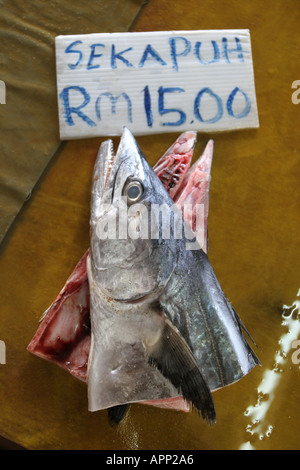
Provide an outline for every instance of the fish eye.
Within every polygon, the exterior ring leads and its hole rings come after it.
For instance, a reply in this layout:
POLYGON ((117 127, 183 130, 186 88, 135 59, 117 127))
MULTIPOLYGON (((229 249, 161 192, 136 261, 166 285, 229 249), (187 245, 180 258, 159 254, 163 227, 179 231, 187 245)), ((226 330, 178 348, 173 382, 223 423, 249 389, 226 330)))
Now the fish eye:
POLYGON ((140 200, 143 195, 144 191, 144 189, 142 183, 137 179, 133 179, 129 178, 125 184, 123 192, 123 195, 127 197, 129 203, 134 203, 140 200))

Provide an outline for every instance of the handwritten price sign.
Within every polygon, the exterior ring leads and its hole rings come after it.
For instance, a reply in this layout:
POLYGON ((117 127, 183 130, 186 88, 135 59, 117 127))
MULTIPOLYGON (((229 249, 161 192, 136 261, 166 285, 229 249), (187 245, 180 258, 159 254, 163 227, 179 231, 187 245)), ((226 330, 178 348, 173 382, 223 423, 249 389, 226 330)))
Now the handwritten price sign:
POLYGON ((70 139, 111 135, 120 135, 124 126, 128 127, 135 135, 150 134, 166 132, 180 132, 190 129, 207 132, 259 127, 254 81, 250 36, 249 30, 208 30, 206 31, 177 31, 75 35, 69 36, 57 36, 56 42, 57 84, 60 131, 60 139, 70 139))

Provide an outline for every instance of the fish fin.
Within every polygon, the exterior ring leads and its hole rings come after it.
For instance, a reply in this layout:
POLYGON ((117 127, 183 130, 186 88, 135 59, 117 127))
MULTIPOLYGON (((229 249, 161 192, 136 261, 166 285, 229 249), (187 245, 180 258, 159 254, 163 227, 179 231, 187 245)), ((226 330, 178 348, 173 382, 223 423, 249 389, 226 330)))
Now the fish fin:
MULTIPOLYGON (((241 319, 233 307, 231 306, 233 312, 241 330, 242 331, 244 332, 256 347, 260 350, 259 346, 256 343, 245 326, 241 319)), ((251 351, 253 357, 256 363, 256 364, 261 365, 261 363, 259 359, 255 353, 252 347, 251 347, 248 342, 248 345, 251 351)))
POLYGON ((210 390, 203 377, 192 353, 185 341, 177 330, 168 319, 166 319, 159 339, 155 344, 148 348, 149 364, 157 368, 175 387, 187 402, 201 414, 203 418, 211 424, 214 424, 216 420, 216 414, 213 399, 210 390))
POLYGON ((209 232, 207 227, 206 238, 206 254, 208 254, 209 248, 209 232))
POLYGON ((123 418, 129 407, 129 404, 123 404, 121 405, 117 405, 112 407, 108 409, 108 415, 109 421, 112 426, 118 425, 123 418))

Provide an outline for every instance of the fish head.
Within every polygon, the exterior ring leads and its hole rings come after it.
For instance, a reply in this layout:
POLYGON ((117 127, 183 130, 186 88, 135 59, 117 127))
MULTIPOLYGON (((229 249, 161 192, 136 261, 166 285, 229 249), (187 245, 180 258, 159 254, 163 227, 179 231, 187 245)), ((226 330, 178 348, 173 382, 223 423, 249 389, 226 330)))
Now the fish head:
POLYGON ((131 132, 125 127, 116 155, 114 154, 111 141, 106 141, 101 145, 95 165, 92 189, 90 226, 91 230, 91 245, 90 254, 93 279, 102 290, 110 297, 117 300, 128 301, 151 296, 163 289, 171 275, 176 263, 176 258, 173 239, 162 239, 159 220, 154 221, 152 208, 164 206, 171 208, 174 204, 161 182, 148 163, 131 132), (153 234, 153 225, 156 229, 153 234))

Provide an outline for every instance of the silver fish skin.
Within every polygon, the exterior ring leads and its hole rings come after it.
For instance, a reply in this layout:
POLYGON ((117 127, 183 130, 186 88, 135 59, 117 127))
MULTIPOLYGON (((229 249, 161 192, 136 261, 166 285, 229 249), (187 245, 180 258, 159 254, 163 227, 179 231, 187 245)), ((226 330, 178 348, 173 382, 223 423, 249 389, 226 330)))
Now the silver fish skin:
MULTIPOLYGON (((116 156, 112 154, 111 144, 106 142, 100 150, 95 166, 91 203, 91 237, 90 254, 87 260, 87 268, 91 299, 91 348, 88 366, 88 393, 89 409, 93 411, 139 401, 175 397, 180 393, 208 422, 213 423, 216 417, 211 391, 232 383, 246 375, 259 361, 243 335, 243 325, 224 294, 206 254, 200 249, 186 250, 187 241, 186 237, 176 238, 172 230, 170 238, 124 239, 100 239, 99 233, 109 210, 118 212, 125 193, 130 207, 130 197, 138 195, 138 203, 149 211, 151 204, 166 205, 176 213, 174 203, 146 160, 129 130, 125 127, 116 156), (128 191, 133 185, 134 191, 128 191)), ((180 212, 180 222, 188 239, 192 235, 185 225, 180 212)))
POLYGON ((166 287, 176 267, 178 256, 178 240, 173 237, 167 240, 161 238, 131 239, 99 239, 99 227, 107 217, 108 211, 118 210, 124 198, 124 193, 129 184, 136 183, 142 186, 142 194, 139 202, 150 212, 150 206, 165 204, 177 212, 182 225, 184 224, 181 214, 143 155, 130 131, 125 128, 113 163, 103 170, 103 159, 110 157, 111 144, 106 143, 100 151, 96 162, 92 187, 90 228, 91 234, 90 253, 87 260, 87 268, 90 290, 91 320, 91 346, 87 373, 89 410, 93 411, 135 402, 176 397, 180 393, 210 423, 215 422, 215 408, 210 390, 204 379, 195 359, 184 338, 164 314, 159 303, 159 298, 166 287))

